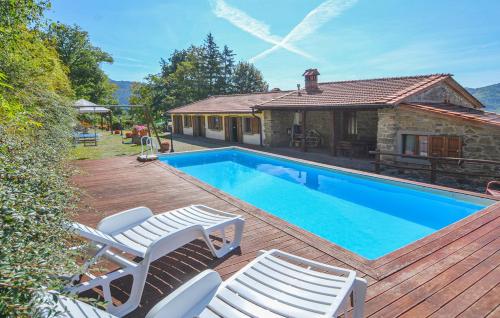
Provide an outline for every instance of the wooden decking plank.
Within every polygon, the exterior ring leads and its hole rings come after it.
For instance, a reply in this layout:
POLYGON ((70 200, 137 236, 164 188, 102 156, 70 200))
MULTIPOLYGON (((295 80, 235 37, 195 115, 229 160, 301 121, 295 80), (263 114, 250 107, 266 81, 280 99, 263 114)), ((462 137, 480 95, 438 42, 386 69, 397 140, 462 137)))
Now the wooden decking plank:
MULTIPOLYGON (((421 272, 427 268, 453 254, 459 252, 459 251, 475 241, 493 231, 497 230, 500 226, 500 219, 498 218, 493 222, 491 222, 472 232, 456 241, 451 244, 445 246, 432 254, 425 257, 407 267, 403 270, 401 270, 379 281, 372 287, 367 295, 368 300, 378 295, 409 278, 421 272)), ((473 252, 474 245, 466 249, 473 252)), ((489 242, 488 240, 484 241, 482 242, 489 242)))
POLYGON ((424 256, 429 255, 438 250, 443 246, 450 244, 473 231, 494 220, 499 218, 499 213, 488 213, 458 228, 442 237, 416 249, 413 253, 406 254, 392 261, 377 268, 379 270, 384 272, 391 273, 403 267, 405 267, 413 263, 424 256))
POLYGON ((448 303, 439 310, 429 317, 439 318, 437 317, 452 317, 456 316, 460 314, 467 309, 470 305, 474 303, 489 291, 500 283, 500 268, 497 267, 496 269, 490 272, 480 280, 457 297, 448 303))
POLYGON ((421 302, 428 297, 465 273, 471 268, 478 264, 498 250, 498 246, 500 239, 497 239, 482 248, 464 259, 445 270, 440 270, 426 271, 412 279, 406 281, 397 287, 384 294, 392 298, 386 300, 385 305, 387 305, 380 310, 376 312, 370 302, 367 303, 367 315, 373 315, 379 317, 395 317, 400 315, 421 302), (391 306, 387 306, 390 302, 391 306))
POLYGON ((480 298, 473 304, 459 315, 458 317, 462 318, 469 317, 478 317, 485 316, 494 311, 500 304, 500 285, 497 285, 487 293, 480 298))
POLYGON ((431 295, 428 295, 425 300, 405 313, 402 317, 426 317, 438 310, 453 299, 458 296, 467 289, 495 269, 500 261, 500 254, 498 251, 497 253, 484 260, 476 266, 472 268, 461 276, 437 292, 431 295))

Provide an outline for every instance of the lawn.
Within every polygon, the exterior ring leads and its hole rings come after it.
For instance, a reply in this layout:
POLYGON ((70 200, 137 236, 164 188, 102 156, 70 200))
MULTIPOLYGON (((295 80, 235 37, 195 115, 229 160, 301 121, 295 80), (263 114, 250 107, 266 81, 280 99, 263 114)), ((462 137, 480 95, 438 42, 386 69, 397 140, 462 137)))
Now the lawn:
MULTIPOLYGON (((123 156, 138 155, 141 151, 141 147, 137 145, 128 143, 131 139, 124 139, 125 143, 122 143, 122 139, 120 135, 112 135, 107 131, 99 130, 100 139, 97 144, 97 146, 86 146, 82 143, 73 148, 70 154, 70 158, 73 160, 100 159, 112 157, 123 156)), ((174 148, 176 152, 196 150, 218 147, 222 146, 221 143, 211 142, 208 140, 199 140, 180 137, 175 136, 174 139, 174 148)), ((162 135, 160 139, 168 139, 169 136, 162 135)))
MULTIPOLYGON (((100 130, 97 134, 100 134, 100 138, 96 146, 86 146, 82 143, 73 148, 70 154, 70 158, 74 160, 97 159, 101 159, 111 157, 131 155, 138 155, 141 151, 141 147, 137 145, 128 143, 123 144, 121 136, 112 134, 107 131, 100 130)), ((126 139, 125 141, 130 141, 130 139, 126 139)))

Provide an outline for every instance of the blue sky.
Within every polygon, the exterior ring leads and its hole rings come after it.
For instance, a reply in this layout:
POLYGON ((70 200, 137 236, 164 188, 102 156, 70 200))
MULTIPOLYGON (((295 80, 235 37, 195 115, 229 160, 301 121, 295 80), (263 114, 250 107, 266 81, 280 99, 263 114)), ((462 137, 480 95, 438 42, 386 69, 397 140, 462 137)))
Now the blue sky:
POLYGON ((271 87, 289 89, 302 82, 301 73, 308 68, 319 68, 321 81, 326 81, 435 73, 452 73, 459 82, 468 87, 478 87, 500 82, 500 1, 482 0, 422 0, 416 1, 394 0, 157 0, 70 0, 54 0, 49 18, 68 24, 77 24, 89 32, 92 42, 111 54, 116 61, 111 65, 102 66, 112 79, 140 81, 148 74, 159 72, 159 58, 169 56, 173 50, 185 48, 192 44, 201 44, 207 33, 211 31, 220 46, 227 44, 237 55, 237 60, 251 60, 261 70, 271 87))

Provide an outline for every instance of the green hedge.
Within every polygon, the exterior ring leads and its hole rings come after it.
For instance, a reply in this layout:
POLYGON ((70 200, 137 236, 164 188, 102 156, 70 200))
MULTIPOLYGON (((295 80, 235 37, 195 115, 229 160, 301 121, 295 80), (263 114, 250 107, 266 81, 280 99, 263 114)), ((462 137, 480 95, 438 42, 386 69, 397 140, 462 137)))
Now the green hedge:
POLYGON ((75 197, 72 189, 68 184, 68 175, 71 171, 67 165, 66 156, 70 135, 70 123, 73 117, 70 105, 55 95, 49 93, 38 97, 34 105, 43 105, 43 112, 37 120, 41 125, 28 134, 13 133, 7 126, 0 125, 0 202, 1 206, 0 223, 0 317, 30 317, 35 316, 33 309, 37 307, 35 296, 42 289, 61 290, 62 282, 54 277, 61 274, 74 273, 77 268, 75 254, 68 249, 70 236, 63 226, 68 219, 71 212, 75 197))

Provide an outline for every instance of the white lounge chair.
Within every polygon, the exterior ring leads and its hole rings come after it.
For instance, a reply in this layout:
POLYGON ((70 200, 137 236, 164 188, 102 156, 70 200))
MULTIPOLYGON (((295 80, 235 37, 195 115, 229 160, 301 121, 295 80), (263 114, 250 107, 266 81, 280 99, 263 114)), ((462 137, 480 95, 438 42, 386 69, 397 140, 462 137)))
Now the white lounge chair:
MULTIPOLYGON (((353 304, 352 317, 362 318, 367 284, 365 280, 357 277, 354 271, 331 266, 309 260, 276 250, 271 250, 262 254, 223 283, 217 272, 208 269, 186 283, 153 307, 145 318, 161 318, 224 317, 228 318, 249 317, 336 317, 342 314, 346 317, 350 296, 353 304)), ((58 317, 114 318, 115 316, 80 301, 59 296, 58 311, 63 313, 58 317)))
POLYGON ((98 224, 97 229, 78 223, 72 223, 73 230, 79 235, 91 241, 96 248, 95 253, 84 265, 84 273, 75 275, 70 278, 71 282, 67 289, 71 293, 78 293, 101 286, 104 299, 108 304, 106 309, 109 313, 121 316, 126 314, 135 309, 139 304, 144 287, 150 263, 161 257, 198 238, 204 239, 214 257, 221 257, 240 245, 243 229, 244 221, 240 216, 218 210, 201 205, 193 205, 186 207, 155 215, 148 208, 140 207, 125 211, 105 218, 98 224), (126 302, 118 306, 113 305, 110 285, 112 281, 131 274, 133 281, 129 297, 126 302), (104 257, 119 265, 122 269, 97 277, 87 272, 90 266, 96 262, 99 257, 104 257), (139 262, 131 261, 110 250, 110 247, 143 259, 139 262), (221 233, 222 244, 220 248, 215 247, 209 236, 217 231, 221 233), (234 227, 232 240, 228 241, 227 232, 230 227, 234 227), (82 275, 88 276, 89 280, 80 283, 82 275))
POLYGON ((147 314, 146 318, 158 318, 162 317, 177 318, 199 317, 203 318, 218 317, 334 317, 347 313, 350 296, 353 304, 353 317, 362 318, 367 284, 365 280, 357 277, 354 271, 331 266, 309 260, 276 250, 271 250, 259 256, 223 283, 217 272, 210 270, 206 270, 176 290, 160 302, 147 314))

